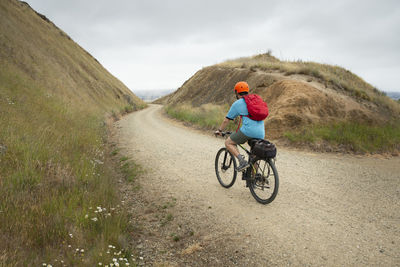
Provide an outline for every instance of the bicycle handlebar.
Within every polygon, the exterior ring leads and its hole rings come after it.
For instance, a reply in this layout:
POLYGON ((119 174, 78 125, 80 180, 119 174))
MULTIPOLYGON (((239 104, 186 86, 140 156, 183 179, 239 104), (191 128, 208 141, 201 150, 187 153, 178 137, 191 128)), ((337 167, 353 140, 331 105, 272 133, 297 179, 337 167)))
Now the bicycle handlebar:
MULTIPOLYGON (((225 132, 221 132, 221 136, 224 137, 228 135, 228 136, 232 134, 232 132, 231 131, 227 131, 225 132)), ((218 135, 219 134, 215 134, 216 138, 218 135)))

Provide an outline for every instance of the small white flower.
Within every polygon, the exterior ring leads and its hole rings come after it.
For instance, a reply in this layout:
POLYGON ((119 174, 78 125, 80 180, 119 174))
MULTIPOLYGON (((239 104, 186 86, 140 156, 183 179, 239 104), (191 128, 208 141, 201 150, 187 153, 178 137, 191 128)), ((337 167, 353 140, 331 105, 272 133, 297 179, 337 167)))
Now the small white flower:
POLYGON ((115 262, 115 266, 119 266, 119 263, 117 262, 115 262))
POLYGON ((73 238, 73 236, 70 232, 69 236, 72 238, 73 238))
POLYGON ((145 259, 143 257, 139 257, 140 261, 141 260, 145 259))
POLYGON ((123 261, 123 258, 120 258, 117 260, 122 261, 123 261))
POLYGON ((85 218, 86 220, 89 216, 87 213, 85 216, 85 218))
POLYGON ((79 252, 79 248, 77 248, 76 251, 79 252))
POLYGON ((100 266, 102 266, 102 263, 100 262, 97 264, 100 266))
POLYGON ((68 245, 68 248, 71 248, 71 245, 68 245))
POLYGON ((110 248, 113 248, 113 246, 111 245, 107 246, 110 248))
POLYGON ((84 249, 81 249, 80 252, 83 253, 84 251, 84 249))
POLYGON ((127 262, 124 264, 127 266, 131 265, 127 262))
POLYGON ((91 220, 95 222, 99 220, 95 217, 91 219, 91 220))
POLYGON ((116 262, 118 260, 115 258, 113 258, 113 262, 116 262))
POLYGON ((45 263, 43 263, 42 266, 47 266, 47 264, 45 263))

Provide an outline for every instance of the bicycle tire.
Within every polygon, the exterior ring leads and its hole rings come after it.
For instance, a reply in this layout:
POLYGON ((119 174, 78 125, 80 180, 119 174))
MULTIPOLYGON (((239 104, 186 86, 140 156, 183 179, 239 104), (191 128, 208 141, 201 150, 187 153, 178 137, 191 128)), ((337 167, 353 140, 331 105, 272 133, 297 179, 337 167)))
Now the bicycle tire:
POLYGON ((236 161, 233 155, 225 148, 221 148, 217 153, 216 155, 215 162, 215 169, 217 178, 220 184, 225 188, 230 188, 235 182, 237 176, 236 165, 237 167, 236 161), (228 170, 233 173, 231 179, 229 173, 227 173, 226 177, 221 177, 223 176, 222 174, 227 172, 227 170, 228 170), (224 165, 227 164, 229 165, 224 165))
POLYGON ((258 165, 257 170, 257 174, 259 173, 262 175, 257 177, 253 174, 251 179, 249 183, 249 189, 252 195, 256 201, 262 204, 268 204, 272 202, 276 197, 278 192, 279 186, 279 176, 275 165, 272 159, 261 159, 256 162, 265 162, 258 165), (262 197, 260 191, 267 192, 264 188, 268 190, 267 197, 262 197), (271 185, 273 182, 273 187, 271 190, 271 185), (264 172, 268 170, 268 174, 264 172), (265 170, 265 167, 269 169, 265 170))

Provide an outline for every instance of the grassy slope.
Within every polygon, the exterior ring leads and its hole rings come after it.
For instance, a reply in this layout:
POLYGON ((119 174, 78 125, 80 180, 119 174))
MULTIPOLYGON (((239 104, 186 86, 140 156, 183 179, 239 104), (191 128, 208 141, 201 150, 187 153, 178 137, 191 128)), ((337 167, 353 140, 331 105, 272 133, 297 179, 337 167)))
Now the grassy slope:
POLYGON ((114 178, 113 166, 108 163, 105 144, 107 135, 104 118, 109 114, 131 111, 142 107, 144 103, 139 100, 120 82, 111 75, 91 56, 51 23, 40 17, 25 4, 7 0, 0 2, 0 184, 0 265, 40 265, 44 262, 54 264, 61 261, 68 265, 97 265, 98 261, 111 262, 113 255, 106 253, 110 244, 128 256, 127 235, 130 231, 126 212, 119 207, 120 201, 114 178), (100 206, 102 212, 94 212, 100 206))
MULTIPOLYGON (((170 116, 196 124, 206 128, 218 128, 221 119, 220 115, 221 111, 208 113, 211 118, 204 119, 204 107, 198 104, 200 97, 201 104, 208 103, 218 104, 219 99, 224 99, 225 104, 229 95, 225 93, 233 87, 223 88, 244 77, 250 77, 251 73, 259 70, 269 72, 281 72, 288 76, 295 74, 301 74, 317 80, 321 83, 359 101, 371 102, 377 105, 385 119, 389 118, 389 122, 382 125, 374 125, 360 124, 353 122, 340 122, 332 124, 321 124, 288 130, 282 137, 295 144, 311 144, 325 142, 331 150, 331 146, 358 152, 394 152, 400 150, 400 138, 399 134, 400 124, 399 120, 400 114, 400 105, 387 97, 380 91, 370 85, 354 74, 342 68, 319 63, 298 61, 294 62, 281 61, 268 54, 264 54, 251 57, 227 61, 215 66, 201 70, 186 82, 177 92, 160 100, 165 103, 174 103, 166 108, 167 112, 170 116), (204 84, 204 77, 201 83, 202 87, 196 88, 196 79, 200 79, 201 75, 208 77, 210 83, 219 83, 214 89, 211 84, 204 84), (196 99, 195 107, 188 108, 189 99, 196 99), (204 94, 203 87, 213 89, 205 91, 213 93, 204 94), (212 79, 217 72, 220 79, 212 79), (196 96, 196 90, 203 93, 196 96), (210 126, 210 121, 215 121, 214 125, 210 126), (229 71, 239 68, 235 73, 229 71), (180 102, 184 102, 186 106, 181 106, 180 102)), ((268 86, 275 81, 271 80, 264 86, 268 86)), ((215 106, 207 111, 218 110, 215 106)), ((227 109, 221 106, 222 113, 227 109)))

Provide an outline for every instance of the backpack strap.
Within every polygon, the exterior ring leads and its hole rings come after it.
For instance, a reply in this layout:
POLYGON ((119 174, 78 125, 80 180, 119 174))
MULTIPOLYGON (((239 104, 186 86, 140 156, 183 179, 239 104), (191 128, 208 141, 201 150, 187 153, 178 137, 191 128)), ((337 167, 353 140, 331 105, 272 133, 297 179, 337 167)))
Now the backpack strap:
POLYGON ((242 115, 240 115, 240 120, 239 118, 238 126, 236 130, 236 132, 238 132, 242 121, 242 115))

